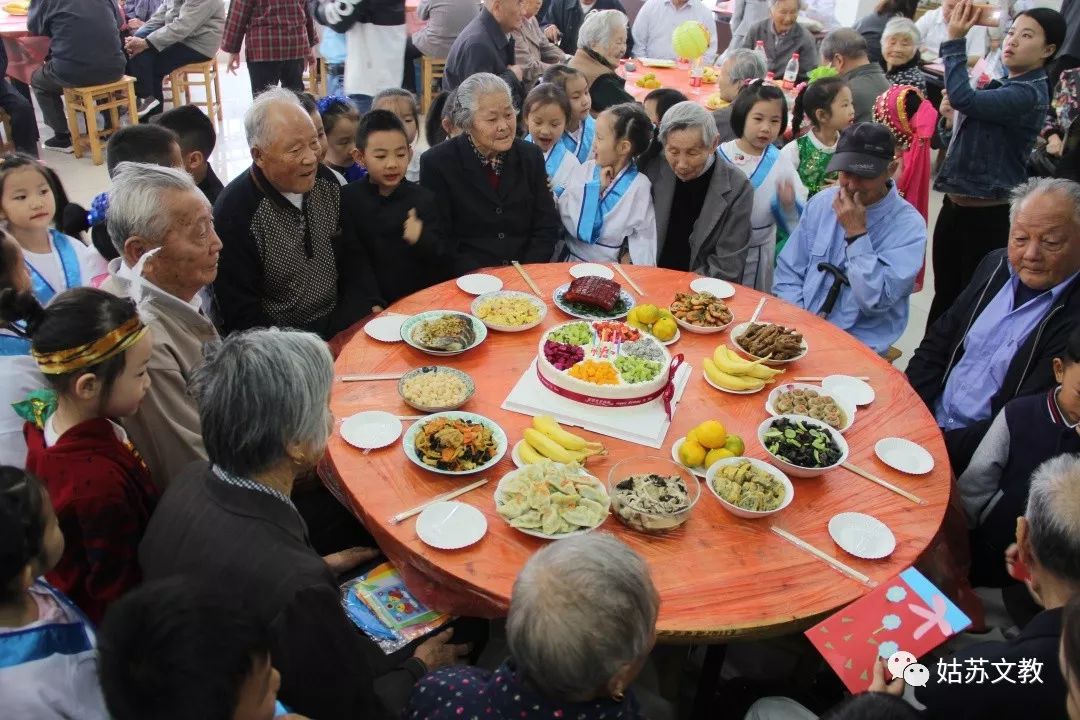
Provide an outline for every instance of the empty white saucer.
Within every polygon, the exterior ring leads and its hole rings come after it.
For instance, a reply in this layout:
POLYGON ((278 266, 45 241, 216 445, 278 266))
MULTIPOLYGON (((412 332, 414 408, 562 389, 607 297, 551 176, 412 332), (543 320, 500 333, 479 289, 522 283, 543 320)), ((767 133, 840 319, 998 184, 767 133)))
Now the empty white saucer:
POLYGON ((378 317, 370 321, 363 327, 366 334, 376 340, 383 342, 402 342, 400 327, 409 317, 405 315, 390 314, 378 317))
POLYGON ((844 397, 855 405, 867 405, 873 402, 875 398, 875 392, 872 386, 859 378, 845 375, 830 375, 822 379, 822 387, 831 395, 844 397))
POLYGON ((569 273, 575 278, 590 276, 600 277, 606 279, 612 279, 614 274, 611 268, 597 263, 580 263, 573 266, 569 269, 569 273))
POLYGON ((907 439, 896 437, 890 437, 879 440, 875 445, 875 454, 886 464, 893 468, 909 474, 927 474, 934 468, 934 458, 925 448, 907 439))
POLYGON ((896 545, 895 537, 890 529, 876 517, 856 512, 844 512, 831 517, 828 526, 829 532, 834 541, 845 551, 857 557, 865 559, 881 559, 892 553, 896 545))
POLYGON ((382 411, 365 411, 344 419, 339 432, 344 440, 355 447, 366 450, 381 448, 395 443, 402 433, 402 422, 393 414, 382 411))
POLYGON ((724 299, 731 297, 735 294, 735 290, 734 286, 723 280, 707 277, 698 277, 690 283, 690 288, 695 292, 707 292, 718 298, 724 299))
POLYGON ((464 275, 458 278, 456 282, 457 286, 464 292, 474 295, 480 295, 501 290, 503 286, 502 280, 492 275, 480 273, 464 275))
POLYGON ((416 531, 419 538, 425 543, 438 549, 451 550, 463 548, 478 542, 487 532, 487 521, 483 513, 471 505, 455 501, 437 502, 425 509, 418 517, 416 523, 416 531))

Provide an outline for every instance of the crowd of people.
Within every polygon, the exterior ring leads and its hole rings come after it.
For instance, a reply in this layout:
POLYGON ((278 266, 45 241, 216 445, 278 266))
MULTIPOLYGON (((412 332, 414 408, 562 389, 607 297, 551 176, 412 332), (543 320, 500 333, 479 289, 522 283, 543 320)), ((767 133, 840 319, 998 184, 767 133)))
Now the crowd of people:
MULTIPOLYGON (((352 625, 341 604, 339 578, 380 556, 373 539, 315 474, 335 424, 329 407, 334 355, 366 319, 405 296, 486 266, 572 261, 634 264, 688 271, 753 287, 821 316, 884 357, 908 327, 911 295, 921 287, 932 222, 934 293, 928 326, 904 373, 944 435, 967 535, 944 548, 974 587, 1000 588, 1019 634, 969 646, 948 662, 1033 657, 1046 665, 1041 685, 962 687, 938 680, 912 693, 878 666, 870 689, 827 710, 825 718, 1080 717, 1080 143, 1070 130, 1080 114, 1080 1, 1066 0, 1061 12, 1016 4, 993 26, 971 0, 950 0, 917 18, 913 1, 885 0, 853 27, 839 27, 829 2, 739 0, 730 48, 707 47, 723 106, 714 111, 668 87, 634 102, 620 66, 627 57, 676 58, 671 32, 685 21, 714 23, 700 0, 648 0, 631 22, 620 0, 422 0, 418 12, 427 24, 410 36, 400 0, 153 0, 33 0, 27 28, 51 39, 51 53, 30 84, 50 137, 40 143, 30 97, 6 80, 0 90, 18 151, 0 159, 0 685, 0 714, 30 718, 215 718, 488 717, 667 718, 671 709, 640 680, 654 652, 660 595, 641 556, 603 532, 550 544, 532 557, 517 577, 504 630, 510 658, 486 669, 477 663, 490 626, 469 617, 390 656, 352 625), (62 89, 113 81, 125 71, 135 77, 141 123, 116 129, 106 147, 109 183, 85 210, 68 200, 60 175, 38 159, 38 150, 71 151, 62 89), (218 140, 213 121, 194 106, 163 109, 162 79, 177 67, 228 53, 227 69, 239 68, 242 48, 253 96, 243 124, 252 164, 224 183, 209 164, 218 140), (446 60, 442 89, 424 118, 414 92, 421 56, 446 60), (328 97, 303 94, 301 77, 317 49, 328 65, 328 97), (795 52, 801 60, 797 87, 777 83, 795 52), (944 65, 941 81, 922 69, 933 58, 944 65), (931 187, 944 196, 936 219, 930 211, 931 187), (801 13, 827 30, 814 37, 801 13)), ((748 710, 753 719, 817 717, 790 697, 766 697, 748 710)))

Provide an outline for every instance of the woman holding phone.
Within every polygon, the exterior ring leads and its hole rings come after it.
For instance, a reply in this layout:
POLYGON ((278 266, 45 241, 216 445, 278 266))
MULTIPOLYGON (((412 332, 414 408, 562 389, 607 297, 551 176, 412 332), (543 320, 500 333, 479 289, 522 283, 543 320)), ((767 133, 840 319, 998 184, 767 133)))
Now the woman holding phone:
POLYGON ((970 87, 965 36, 981 18, 983 10, 968 0, 959 0, 951 13, 947 41, 940 46, 945 68, 945 84, 953 114, 953 137, 934 188, 946 194, 934 231, 933 260, 936 292, 929 315, 929 325, 943 314, 969 283, 981 259, 992 250, 1005 247, 1009 230, 1009 196, 1012 189, 1027 178, 1026 162, 1045 120, 1049 98, 1045 67, 1061 47, 1066 31, 1065 20, 1058 11, 1038 7, 1018 14, 1002 44, 1002 60, 1008 74, 1004 79, 993 80, 978 90, 970 87))

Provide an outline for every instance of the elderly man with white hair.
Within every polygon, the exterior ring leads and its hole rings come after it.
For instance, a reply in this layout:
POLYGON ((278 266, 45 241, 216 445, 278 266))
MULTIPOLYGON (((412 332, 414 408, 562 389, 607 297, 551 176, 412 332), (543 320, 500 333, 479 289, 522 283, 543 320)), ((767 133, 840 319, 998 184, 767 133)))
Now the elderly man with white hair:
POLYGON ((717 72, 717 91, 726 104, 712 113, 714 118, 721 143, 736 139, 736 135, 731 126, 731 104, 748 81, 756 79, 764 79, 767 71, 764 61, 750 49, 737 48, 727 53, 717 72))
POLYGON ((417 686, 404 716, 416 720, 456 720, 460 718, 564 718, 568 720, 637 719, 645 717, 631 687, 655 644, 659 597, 643 559, 611 534, 597 533, 548 544, 533 555, 519 574, 513 588, 505 629, 511 657, 493 672, 460 666, 445 668, 425 677, 417 686))
POLYGON ((810 32, 797 22, 800 5, 799 0, 769 0, 769 17, 763 19, 747 28, 742 44, 743 48, 753 50, 758 42, 762 42, 768 59, 768 68, 778 79, 784 75, 788 63, 797 52, 799 65, 798 78, 803 79, 811 69, 817 67, 819 61, 816 41, 810 32))
POLYGON ((225 333, 256 327, 282 326, 308 330, 328 339, 379 307, 378 287, 368 260, 355 238, 342 238, 340 218, 341 187, 331 171, 319 163, 320 144, 315 127, 294 93, 282 88, 270 88, 256 98, 245 115, 244 124, 253 164, 223 190, 214 207, 214 222, 223 243, 220 270, 214 286, 225 333))
POLYGON ((627 17, 619 10, 599 10, 591 12, 585 19, 578 34, 578 50, 567 64, 585 74, 591 98, 592 113, 596 115, 613 105, 635 101, 625 89, 625 79, 615 72, 626 50, 628 40, 627 17))
POLYGON ((960 476, 993 419, 1012 398, 1044 393, 1057 384, 1053 374, 1053 359, 1062 355, 1070 333, 1080 318, 1080 184, 1069 180, 1042 178, 1030 180, 1013 190, 1010 211, 1010 233, 1007 247, 987 254, 976 269, 974 277, 951 307, 929 327, 906 369, 908 380, 935 416, 944 434, 954 472, 960 476))
POLYGON ((675 104, 664 114, 659 131, 662 153, 643 162, 643 171, 652 183, 652 193, 657 226, 657 266, 740 282, 746 267, 751 237, 750 217, 753 205, 753 189, 743 173, 721 159, 718 153, 719 138, 712 114, 692 100, 675 104))
POLYGON ((454 90, 467 78, 478 73, 490 73, 501 77, 510 88, 517 105, 524 99, 525 89, 522 81, 524 70, 515 63, 515 44, 511 34, 520 29, 524 16, 522 0, 483 0, 483 5, 477 16, 464 28, 451 47, 446 63, 443 79, 443 89, 454 90))
POLYGON ((201 363, 203 345, 219 338, 213 322, 207 317, 201 290, 216 279, 221 242, 215 231, 211 206, 186 172, 155 165, 127 162, 119 164, 113 177, 107 219, 109 235, 120 256, 109 263, 109 278, 102 284, 104 290, 137 300, 154 335, 154 345, 147 371, 152 383, 137 412, 122 423, 148 466, 155 484, 163 488, 186 464, 205 457, 197 409, 186 387, 193 371, 201 363))
POLYGON ((717 52, 715 27, 716 23, 711 9, 705 7, 700 0, 647 0, 635 18, 633 25, 633 35, 635 43, 635 54, 641 57, 668 59, 678 59, 672 45, 672 35, 675 29, 684 22, 693 21, 700 22, 709 30, 710 42, 704 57, 706 63, 712 64, 717 52))

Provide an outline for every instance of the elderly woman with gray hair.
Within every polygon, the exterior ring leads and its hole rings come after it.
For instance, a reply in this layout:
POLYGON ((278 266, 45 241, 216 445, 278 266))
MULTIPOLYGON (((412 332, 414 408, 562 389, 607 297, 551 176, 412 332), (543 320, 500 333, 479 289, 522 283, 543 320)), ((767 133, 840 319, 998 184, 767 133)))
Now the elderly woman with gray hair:
MULTIPOLYGON (((372 642, 352 625, 341 606, 336 569, 309 544, 308 530, 291 497, 297 479, 311 472, 323 455, 334 424, 328 401, 335 371, 327 345, 315 334, 269 328, 238 333, 208 347, 205 362, 192 377, 209 462, 193 463, 169 486, 154 514, 139 549, 140 565, 147 580, 178 576, 225 591, 236 597, 268 631, 272 664, 281 674, 280 700, 299 713, 315 718, 384 718, 398 715, 414 683, 427 672, 457 660, 468 648, 447 644, 448 633, 427 640, 401 665, 392 665, 372 642)), ((353 553, 353 565, 375 556, 375 551, 353 553)))
POLYGON ((600 10, 591 12, 587 15, 578 33, 578 49, 567 64, 580 71, 586 76, 592 100, 592 112, 594 116, 611 106, 626 102, 634 102, 634 98, 624 90, 626 80, 614 72, 626 52, 628 32, 628 22, 625 14, 617 10, 600 10))
POLYGON ((884 28, 881 38, 881 50, 886 77, 892 85, 911 85, 926 93, 926 77, 919 68, 920 60, 919 49, 921 41, 921 34, 914 21, 900 16, 890 19, 884 28))
POLYGON ((751 80, 764 79, 767 71, 764 61, 752 50, 743 47, 729 51, 717 71, 717 90, 726 105, 714 111, 713 115, 721 143, 736 139, 736 135, 731 127, 731 105, 743 87, 751 80))
POLYGON ((659 130, 659 145, 654 144, 641 163, 643 171, 652 183, 652 193, 657 225, 657 266, 696 273, 742 283, 747 265, 751 231, 750 217, 753 205, 753 189, 742 172, 722 160, 717 153, 720 140, 712 114, 695 102, 687 101, 674 106, 664 115, 659 130))
POLYGON ((516 138, 516 114, 509 86, 499 77, 490 73, 478 73, 469 77, 457 87, 452 124, 465 130, 461 135, 432 147, 421 156, 420 183, 434 193, 444 236, 447 277, 455 277, 481 267, 507 264, 514 260, 526 263, 550 262, 561 231, 561 223, 548 187, 543 155, 537 146, 516 138))
POLYGON ((417 686, 404 716, 410 720, 453 720, 476 717, 564 718, 568 720, 635 719, 643 717, 630 686, 641 670, 655 642, 659 597, 643 559, 610 534, 596 533, 548 544, 529 559, 514 584, 506 627, 510 656, 494 673, 476 668, 450 667, 425 677, 417 686))

